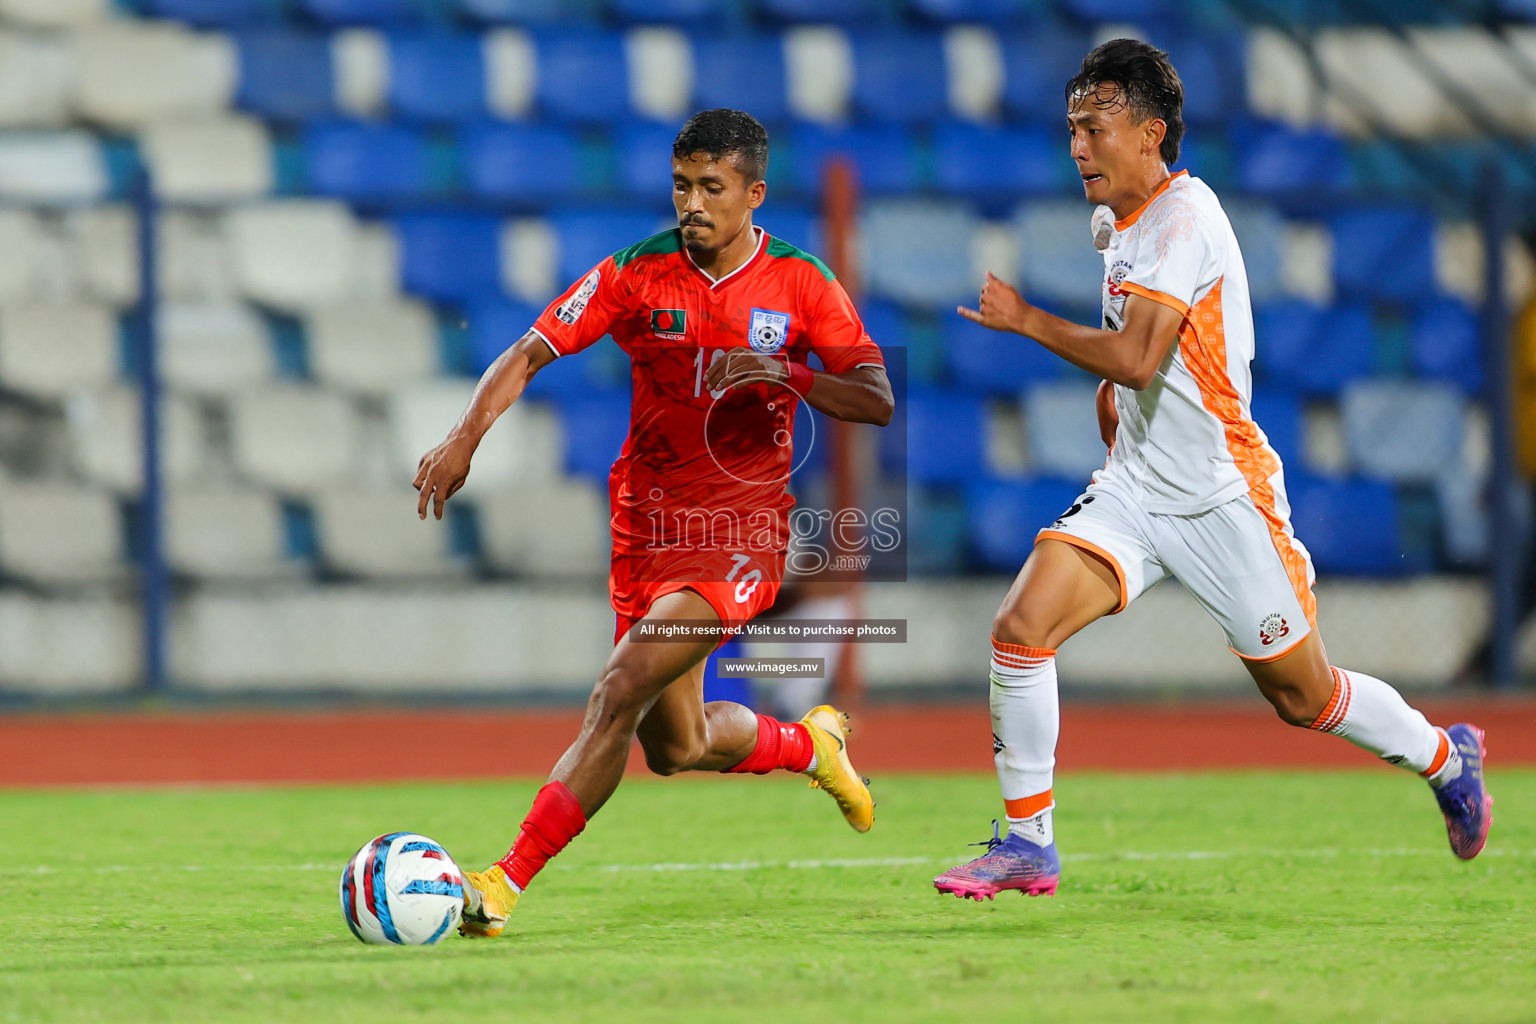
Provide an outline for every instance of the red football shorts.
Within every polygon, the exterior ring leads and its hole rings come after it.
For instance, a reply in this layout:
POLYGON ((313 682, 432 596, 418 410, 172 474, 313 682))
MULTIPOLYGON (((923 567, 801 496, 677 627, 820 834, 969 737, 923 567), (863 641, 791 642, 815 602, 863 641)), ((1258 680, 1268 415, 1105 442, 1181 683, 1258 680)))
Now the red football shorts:
POLYGON ((696 591, 711 605, 726 629, 726 638, 774 603, 779 591, 785 567, 784 552, 749 552, 733 553, 716 550, 681 550, 674 548, 634 552, 614 546, 609 581, 611 604, 617 614, 615 644, 636 621, 643 617, 657 598, 683 590, 696 591))

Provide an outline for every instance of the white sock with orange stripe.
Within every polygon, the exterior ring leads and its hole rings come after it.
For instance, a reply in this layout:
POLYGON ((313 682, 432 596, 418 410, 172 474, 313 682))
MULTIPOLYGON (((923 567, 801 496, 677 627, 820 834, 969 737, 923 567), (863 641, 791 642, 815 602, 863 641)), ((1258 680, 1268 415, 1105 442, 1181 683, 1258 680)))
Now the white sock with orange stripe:
POLYGON ((1422 713, 1411 707, 1393 687, 1381 680, 1363 673, 1331 667, 1335 683, 1332 697, 1322 713, 1310 728, 1339 736, 1389 762, 1414 771, 1436 785, 1460 775, 1461 756, 1444 731, 1431 725, 1422 713))
POLYGON ((1059 707, 1054 650, 1000 642, 994 636, 990 673, 990 704, 994 743, 994 759, 1003 793, 1010 832, 1044 847, 1054 841, 1052 821, 1054 754, 1059 731, 1059 707))

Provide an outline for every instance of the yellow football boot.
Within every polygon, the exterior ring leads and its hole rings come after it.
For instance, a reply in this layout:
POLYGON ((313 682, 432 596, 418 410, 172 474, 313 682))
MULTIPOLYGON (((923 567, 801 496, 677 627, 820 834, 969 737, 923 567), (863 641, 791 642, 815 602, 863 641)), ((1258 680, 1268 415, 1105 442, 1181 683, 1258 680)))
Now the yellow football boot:
POLYGON ((519 894, 511 885, 503 869, 497 864, 482 872, 464 871, 464 903, 459 930, 460 936, 493 938, 500 935, 512 910, 518 901, 519 894))
POLYGON ((865 780, 854 769, 848 756, 846 738, 851 731, 848 726, 848 716, 829 705, 820 705, 809 712, 800 720, 810 734, 817 766, 807 774, 811 775, 810 787, 823 789, 831 795, 852 827, 859 832, 867 832, 873 825, 874 802, 865 780))

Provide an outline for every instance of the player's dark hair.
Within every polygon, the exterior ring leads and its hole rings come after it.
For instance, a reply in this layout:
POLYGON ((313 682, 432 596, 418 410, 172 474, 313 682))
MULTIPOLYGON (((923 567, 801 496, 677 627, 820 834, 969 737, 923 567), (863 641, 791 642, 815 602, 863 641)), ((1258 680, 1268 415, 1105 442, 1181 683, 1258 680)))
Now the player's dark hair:
POLYGON ((733 156, 735 165, 749 183, 764 179, 768 163, 768 134, 762 124, 746 112, 727 108, 718 108, 699 112, 689 119, 676 136, 672 156, 685 159, 693 153, 704 152, 714 161, 728 155, 733 156))
POLYGON ((1092 50, 1083 60, 1080 72, 1066 84, 1065 95, 1070 108, 1087 101, 1105 110, 1127 105, 1133 118, 1139 123, 1154 118, 1164 120, 1166 133, 1160 147, 1160 154, 1165 164, 1172 165, 1177 161, 1184 129, 1182 114, 1183 85, 1166 52, 1138 40, 1119 38, 1104 43, 1092 50), (1114 86, 1114 97, 1100 96, 1102 86, 1114 86))

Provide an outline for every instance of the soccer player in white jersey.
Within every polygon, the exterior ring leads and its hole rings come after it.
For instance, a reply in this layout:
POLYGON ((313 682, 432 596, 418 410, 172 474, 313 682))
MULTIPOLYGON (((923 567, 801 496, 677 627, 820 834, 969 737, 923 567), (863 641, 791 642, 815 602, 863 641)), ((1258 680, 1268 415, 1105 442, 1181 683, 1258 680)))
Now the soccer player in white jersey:
POLYGON ((1013 288, 989 274, 977 309, 959 312, 988 328, 1019 334, 1102 379, 1097 407, 1110 458, 1080 498, 1036 536, 1036 544, 994 618, 990 672, 995 759, 1006 807, 1008 835, 992 837, 986 854, 935 878, 936 889, 979 900, 1013 888, 1030 895, 1055 893, 1061 869, 1052 827, 1054 753, 1059 717, 1055 655, 1060 644, 1102 615, 1117 613, 1166 576, 1175 575, 1225 631, 1228 643, 1285 723, 1334 734, 1429 780, 1444 814, 1454 854, 1468 860, 1482 849, 1492 815, 1482 775, 1482 731, 1465 723, 1437 729, 1382 679, 1330 665, 1316 621, 1311 557, 1292 531, 1280 460, 1249 412, 1255 340, 1244 261, 1224 211, 1208 185, 1184 172, 1171 174, 1182 134, 1183 86, 1164 52, 1142 42, 1118 38, 1091 51, 1066 89, 1071 150, 1091 204, 1093 242, 1104 256, 1103 327, 1083 327, 1034 308, 1013 288))

